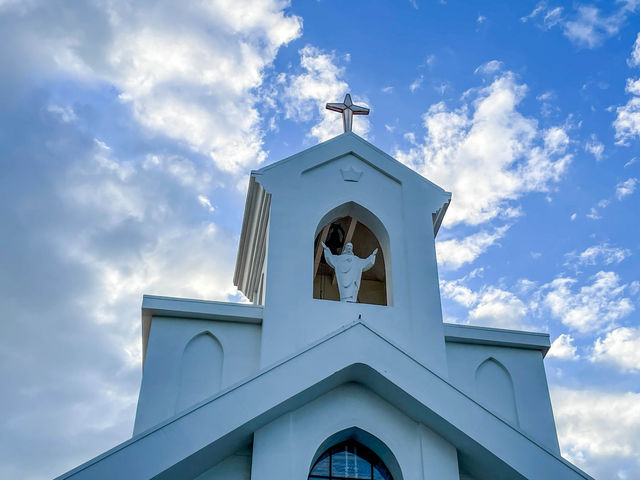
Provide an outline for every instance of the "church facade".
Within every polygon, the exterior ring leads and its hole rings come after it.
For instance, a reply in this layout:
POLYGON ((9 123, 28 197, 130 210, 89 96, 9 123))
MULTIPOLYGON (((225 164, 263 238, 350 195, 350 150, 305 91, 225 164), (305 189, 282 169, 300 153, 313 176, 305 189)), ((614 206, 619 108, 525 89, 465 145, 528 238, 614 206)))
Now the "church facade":
POLYGON ((144 296, 142 307, 143 374, 132 438, 58 478, 64 479, 304 480, 308 479, 445 480, 498 480, 502 479, 583 480, 592 478, 564 459, 560 453, 543 361, 550 344, 546 334, 443 323, 434 241, 452 196, 350 131, 251 174, 234 280, 251 305, 153 296, 144 296), (351 244, 355 258, 370 260, 355 274, 335 259, 351 244), (357 283, 355 298, 345 296, 341 287, 343 278, 357 283))

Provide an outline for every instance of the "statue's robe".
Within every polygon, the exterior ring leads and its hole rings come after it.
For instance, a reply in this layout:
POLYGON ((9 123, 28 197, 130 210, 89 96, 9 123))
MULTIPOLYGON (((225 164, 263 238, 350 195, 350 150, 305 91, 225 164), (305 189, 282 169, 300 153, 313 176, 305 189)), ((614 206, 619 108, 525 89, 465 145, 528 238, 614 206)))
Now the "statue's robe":
POLYGON ((335 271, 337 281, 340 295, 340 301, 351 302, 357 302, 357 297, 361 282, 361 278, 362 272, 366 271, 373 267, 375 260, 375 252, 366 258, 360 258, 353 254, 348 254, 334 255, 325 249, 325 258, 327 262, 335 271))

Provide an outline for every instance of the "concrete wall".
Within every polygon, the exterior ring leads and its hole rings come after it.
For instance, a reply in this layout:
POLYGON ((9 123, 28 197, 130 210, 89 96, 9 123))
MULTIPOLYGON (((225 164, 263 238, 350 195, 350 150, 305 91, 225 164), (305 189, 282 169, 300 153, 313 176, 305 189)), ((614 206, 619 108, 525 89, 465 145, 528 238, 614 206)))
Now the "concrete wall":
POLYGON ((559 448, 545 373, 542 354, 537 350, 448 342, 446 344, 450 382, 505 420, 523 431, 550 450, 559 454, 559 448))
POLYGON ((194 480, 251 480, 251 449, 249 448, 233 455, 227 458, 205 472, 195 478, 194 480))
POLYGON ((446 376, 446 362, 442 330, 442 319, 435 250, 432 215, 448 198, 448 194, 438 187, 426 181, 356 137, 346 135, 304 152, 292 159, 261 170, 256 175, 257 181, 272 195, 269 236, 268 272, 263 325, 262 367, 270 364, 360 317, 434 370, 446 376), (390 305, 347 304, 313 298, 313 244, 318 230, 327 220, 326 215, 350 201, 359 206, 359 214, 381 243, 385 258, 390 305), (352 168, 363 173, 358 182, 344 181, 341 172, 352 168), (388 234, 388 245, 376 230, 376 223, 382 225, 388 234))
POLYGON ((143 431, 171 417, 180 411, 255 373, 259 366, 261 326, 223 321, 160 317, 153 317, 152 321, 143 373, 134 429, 134 435, 143 431))
POLYGON ((370 449, 380 457, 396 480, 459 480, 456 448, 423 425, 413 420, 367 389, 357 384, 347 384, 333 390, 298 409, 281 416, 254 433, 252 480, 306 479, 316 459, 328 448, 347 439, 352 438, 370 449))

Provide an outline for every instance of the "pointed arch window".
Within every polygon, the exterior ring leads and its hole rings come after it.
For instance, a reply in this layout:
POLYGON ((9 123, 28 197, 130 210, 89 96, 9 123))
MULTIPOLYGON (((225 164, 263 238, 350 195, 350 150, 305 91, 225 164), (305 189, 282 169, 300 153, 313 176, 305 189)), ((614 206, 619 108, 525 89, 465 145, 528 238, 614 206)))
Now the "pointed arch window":
POLYGON ((310 480, 317 479, 334 480, 360 479, 365 480, 394 480, 387 468, 377 455, 366 447, 352 440, 350 440, 336 445, 324 452, 318 459, 313 466, 308 478, 310 480))

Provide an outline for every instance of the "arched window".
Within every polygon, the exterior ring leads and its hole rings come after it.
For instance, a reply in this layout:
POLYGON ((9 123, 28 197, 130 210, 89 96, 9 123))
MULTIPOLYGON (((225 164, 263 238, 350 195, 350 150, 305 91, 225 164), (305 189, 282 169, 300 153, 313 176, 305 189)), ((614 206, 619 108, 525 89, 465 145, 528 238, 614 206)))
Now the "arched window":
POLYGON ((377 455, 366 447, 352 440, 350 440, 333 446, 320 456, 313 466, 309 475, 308 479, 321 479, 338 480, 353 479, 376 480, 394 480, 389 471, 377 455))
POLYGON ((317 228, 314 245, 313 298, 327 300, 341 300, 334 270, 327 263, 323 254, 322 241, 326 244, 334 255, 340 255, 348 242, 353 244, 353 253, 360 258, 367 258, 375 249, 379 249, 373 267, 363 272, 357 299, 358 303, 365 303, 381 305, 390 305, 390 278, 389 239, 385 227, 373 213, 354 202, 348 202, 332 210, 324 216, 317 228))

